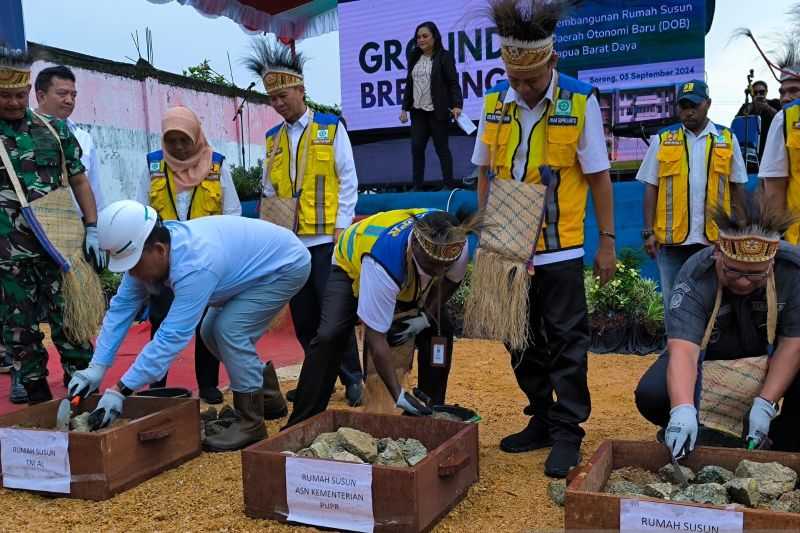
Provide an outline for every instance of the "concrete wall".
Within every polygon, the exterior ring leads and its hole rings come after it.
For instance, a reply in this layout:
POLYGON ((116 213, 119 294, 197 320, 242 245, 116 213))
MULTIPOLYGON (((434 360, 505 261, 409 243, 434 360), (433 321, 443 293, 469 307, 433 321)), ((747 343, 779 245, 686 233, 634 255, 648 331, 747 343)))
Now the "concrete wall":
MULTIPOLYGON (((121 199, 134 197, 138 183, 147 171, 145 156, 147 152, 160 148, 161 118, 167 108, 181 104, 192 109, 201 119, 207 139, 215 150, 226 155, 226 164, 241 164, 241 145, 239 139, 239 122, 233 120, 240 98, 171 85, 152 77, 139 79, 68 65, 76 73, 78 94, 76 108, 71 119, 90 132, 97 148, 103 192, 107 203, 121 199)), ((245 162, 249 167, 265 157, 264 133, 279 121, 279 117, 271 107, 262 102, 246 104, 244 114, 245 162)), ((48 61, 38 60, 33 65, 33 78, 42 69, 54 64, 48 61)), ((36 107, 35 95, 32 89, 31 106, 36 107)))

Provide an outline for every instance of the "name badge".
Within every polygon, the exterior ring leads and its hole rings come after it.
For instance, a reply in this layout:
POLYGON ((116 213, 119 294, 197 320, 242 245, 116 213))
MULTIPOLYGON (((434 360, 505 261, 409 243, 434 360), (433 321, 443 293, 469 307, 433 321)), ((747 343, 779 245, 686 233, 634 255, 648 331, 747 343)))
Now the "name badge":
POLYGON ((511 115, 503 115, 500 113, 486 113, 485 118, 486 122, 493 123, 500 123, 502 115, 502 123, 505 124, 511 123, 511 115))
POLYGON ((724 143, 715 143, 715 147, 718 148, 726 149, 729 148, 729 145, 730 144, 722 142, 724 143))
POLYGON ((576 126, 578 122, 578 118, 575 116, 559 116, 551 116, 548 120, 548 125, 555 126, 576 126))
POLYGON ((672 139, 668 139, 661 143, 665 146, 679 146, 683 144, 682 142, 677 140, 672 139))

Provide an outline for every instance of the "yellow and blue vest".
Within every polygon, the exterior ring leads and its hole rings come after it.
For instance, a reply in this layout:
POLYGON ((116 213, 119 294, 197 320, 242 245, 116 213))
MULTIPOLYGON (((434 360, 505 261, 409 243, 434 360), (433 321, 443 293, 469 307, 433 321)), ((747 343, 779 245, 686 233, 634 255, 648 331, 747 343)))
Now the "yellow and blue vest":
MULTIPOLYGON (((789 178, 787 186, 787 208, 795 213, 800 213, 800 100, 796 100, 784 106, 784 135, 789 162, 789 178)), ((794 245, 800 244, 800 223, 795 223, 784 234, 784 239, 794 245)))
POLYGON ((278 142, 278 149, 272 162, 269 179, 278 197, 286 198, 299 196, 297 235, 334 235, 338 205, 339 180, 335 167, 335 153, 333 145, 339 121, 339 116, 315 112, 312 119, 304 131, 299 141, 296 154, 291 154, 288 133, 281 123, 266 132, 266 152, 268 157, 272 153, 273 143, 278 142), (293 184, 290 174, 290 157, 295 157, 295 169, 299 172, 300 164, 299 159, 304 152, 305 144, 310 141, 308 157, 300 191, 296 190, 297 176, 293 184))
MULTIPOLYGON (((150 206, 156 210, 163 220, 175 220, 179 218, 177 210, 177 193, 172 173, 164 160, 162 149, 147 154, 147 159, 150 178, 150 187, 149 198, 150 206)), ((220 175, 225 156, 216 152, 212 152, 212 165, 207 178, 194 188, 187 219, 193 219, 205 216, 223 214, 223 202, 220 175)))
MULTIPOLYGON (((690 196, 700 192, 690 190, 690 175, 688 147, 682 123, 663 128, 659 133, 659 148, 657 153, 658 167, 658 195, 653 230, 659 243, 669 245, 681 244, 687 239, 690 229, 690 196)), ((706 136, 705 156, 707 183, 705 193, 706 213, 721 205, 729 215, 732 209, 731 198, 730 175, 732 170, 733 140, 731 130, 715 124, 719 134, 706 136)), ((711 217, 706 215, 704 233, 709 242, 715 242, 718 237, 718 229, 711 217)))
POLYGON ((577 159, 578 142, 584 127, 587 101, 592 91, 592 86, 558 72, 553 102, 548 101, 545 113, 533 129, 528 140, 521 139, 520 110, 515 102, 504 102, 509 86, 508 81, 503 80, 487 91, 484 100, 484 115, 485 129, 481 140, 490 150, 490 166, 497 179, 511 179, 514 155, 522 142, 528 143, 528 158, 523 179, 527 183, 540 183, 539 165, 548 165, 553 169, 556 182, 550 186, 553 192, 546 201, 545 218, 537 248, 540 253, 582 247, 584 240, 584 223, 588 188, 588 184, 577 159))
POLYGON ((408 251, 408 242, 417 216, 422 216, 436 210, 420 208, 395 210, 378 213, 353 224, 340 235, 334 250, 335 263, 346 272, 353 282, 353 295, 359 297, 360 275, 363 257, 369 256, 384 268, 400 288, 398 303, 415 303, 420 295, 416 271, 411 255, 408 251))

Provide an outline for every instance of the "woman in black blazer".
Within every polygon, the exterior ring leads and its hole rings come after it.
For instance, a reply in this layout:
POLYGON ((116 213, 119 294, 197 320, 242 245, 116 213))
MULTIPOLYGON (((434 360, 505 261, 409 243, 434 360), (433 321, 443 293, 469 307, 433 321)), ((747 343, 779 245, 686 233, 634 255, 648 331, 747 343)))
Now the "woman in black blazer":
POLYGON ((451 115, 456 120, 461 112, 463 100, 453 55, 443 47, 440 31, 433 22, 427 21, 419 25, 415 32, 416 45, 409 54, 407 76, 400 121, 405 124, 408 120, 410 111, 413 167, 413 180, 415 189, 421 189, 424 183, 425 152, 429 137, 433 137, 434 144, 440 163, 445 186, 451 188, 457 185, 453 172, 453 161, 448 142, 448 126, 451 115))

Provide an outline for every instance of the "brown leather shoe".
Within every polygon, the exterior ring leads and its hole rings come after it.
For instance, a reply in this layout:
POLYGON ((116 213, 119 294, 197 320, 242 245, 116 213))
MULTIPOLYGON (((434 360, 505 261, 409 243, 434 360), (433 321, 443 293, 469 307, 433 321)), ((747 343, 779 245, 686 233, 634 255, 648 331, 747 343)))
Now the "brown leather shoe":
POLYGON ((241 419, 232 423, 228 427, 216 434, 208 434, 203 444, 203 449, 212 452, 236 451, 244 448, 267 437, 267 433, 264 423, 264 396, 262 390, 251 393, 243 393, 233 392, 234 406, 241 419))
POLYGON ((263 381, 262 388, 264 399, 264 418, 267 420, 273 420, 281 418, 288 414, 288 406, 281 392, 277 375, 274 366, 270 360, 264 365, 263 374, 263 381))

